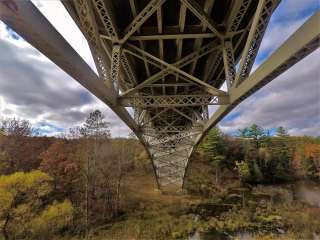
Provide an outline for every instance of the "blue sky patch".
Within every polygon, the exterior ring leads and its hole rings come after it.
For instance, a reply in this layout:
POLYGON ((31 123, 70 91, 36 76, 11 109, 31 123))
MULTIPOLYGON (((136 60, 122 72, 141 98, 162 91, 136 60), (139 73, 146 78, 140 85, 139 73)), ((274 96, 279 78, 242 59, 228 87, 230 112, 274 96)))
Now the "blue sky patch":
POLYGON ((58 133, 62 133, 65 132, 65 129, 60 127, 58 127, 54 125, 47 122, 41 122, 37 124, 35 128, 36 128, 39 134, 40 135, 44 136, 45 135, 53 135, 58 133))

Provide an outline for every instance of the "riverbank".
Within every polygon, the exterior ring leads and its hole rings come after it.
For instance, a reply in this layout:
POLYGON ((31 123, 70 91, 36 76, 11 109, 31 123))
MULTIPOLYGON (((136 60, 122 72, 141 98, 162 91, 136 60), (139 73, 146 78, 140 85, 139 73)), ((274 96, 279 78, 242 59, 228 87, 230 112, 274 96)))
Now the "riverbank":
MULTIPOLYGON (((306 182, 300 181, 288 184, 273 186, 263 186, 265 185, 241 187, 234 183, 231 187, 226 186, 215 196, 208 198, 203 198, 192 195, 168 194, 162 194, 154 189, 150 176, 133 176, 136 181, 140 181, 141 185, 138 189, 129 188, 127 192, 131 193, 130 200, 133 205, 129 207, 134 210, 126 213, 113 222, 94 229, 91 234, 91 239, 98 240, 110 239, 115 240, 153 239, 162 240, 174 239, 207 240, 212 239, 217 240, 238 239, 245 240, 260 239, 265 240, 288 239, 315 239, 320 232, 320 209, 317 200, 320 196, 319 182, 306 182)), ((133 180, 129 178, 127 182, 133 180)), ((79 238, 71 238, 74 240, 79 238)))

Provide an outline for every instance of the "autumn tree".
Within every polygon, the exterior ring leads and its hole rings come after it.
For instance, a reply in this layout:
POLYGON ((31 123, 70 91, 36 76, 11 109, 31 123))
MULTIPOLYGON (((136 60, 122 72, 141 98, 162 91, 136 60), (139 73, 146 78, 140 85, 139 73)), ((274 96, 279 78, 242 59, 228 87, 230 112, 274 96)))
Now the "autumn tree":
POLYGON ((58 139, 51 144, 49 148, 40 155, 41 161, 40 169, 47 173, 51 176, 53 180, 54 190, 55 194, 63 198, 68 197, 73 199, 76 185, 79 179, 79 168, 78 164, 74 161, 73 156, 74 147, 72 145, 68 140, 58 139))
POLYGON ((320 177, 320 174, 318 177, 317 170, 317 166, 315 164, 314 160, 312 156, 310 156, 303 159, 302 165, 304 172, 305 177, 311 179, 316 179, 320 177))
POLYGON ((98 160, 99 154, 98 150, 105 142, 109 140, 110 136, 109 123, 105 119, 105 117, 100 110, 96 110, 90 113, 82 127, 80 127, 80 133, 87 141, 87 146, 88 154, 86 163, 87 173, 88 182, 92 188, 93 194, 95 193, 96 169, 96 165, 98 160))
POLYGON ((31 123, 25 120, 12 119, 8 118, 10 119, 5 119, 0 122, 0 128, 3 133, 0 137, 0 152, 5 153, 0 156, 1 163, 0 170, 0 174, 9 174, 18 171, 30 171, 37 168, 40 163, 39 155, 48 145, 51 139, 45 138, 33 138, 36 132, 32 126, 31 123))
POLYGON ((42 211, 36 216, 30 220, 30 224, 31 228, 30 229, 31 235, 36 237, 39 239, 51 239, 52 236, 59 233, 59 231, 71 225, 74 209, 72 203, 68 200, 64 200, 63 202, 59 202, 55 201, 49 205, 42 211))
POLYGON ((27 173, 19 172, 9 175, 0 176, 0 220, 2 232, 5 240, 12 239, 38 239, 36 238, 45 239, 42 235, 44 232, 49 238, 48 233, 53 233, 70 223, 72 217, 73 207, 67 200, 60 204, 55 202, 53 205, 48 205, 47 198, 52 190, 51 182, 52 178, 48 175, 40 171, 34 171, 27 173), (41 233, 37 230, 41 225, 41 233), (52 224, 53 218, 57 225, 52 224), (46 209, 42 210, 45 205, 46 209))
POLYGON ((245 153, 245 149, 244 146, 240 140, 236 138, 230 136, 226 136, 224 137, 225 141, 225 161, 224 166, 230 170, 233 171, 236 166, 236 162, 240 162, 244 160, 245 153))
POLYGON ((301 158, 301 165, 304 177, 312 179, 320 179, 320 146, 319 142, 318 144, 314 142, 304 142, 302 146, 301 147, 301 154, 300 152, 301 158))
POLYGON ((103 216, 103 209, 108 207, 102 205, 109 203, 104 199, 111 199, 114 193, 109 190, 114 188, 110 183, 112 179, 106 172, 110 173, 111 169, 105 166, 112 166, 114 165, 109 163, 114 160, 108 156, 113 152, 110 143, 110 136, 109 123, 105 120, 105 116, 98 109, 89 114, 82 126, 70 129, 70 135, 76 145, 76 149, 74 152, 73 157, 80 167, 80 172, 81 176, 79 184, 79 189, 80 199, 84 199, 79 204, 82 210, 86 235, 88 238, 91 225, 103 216))

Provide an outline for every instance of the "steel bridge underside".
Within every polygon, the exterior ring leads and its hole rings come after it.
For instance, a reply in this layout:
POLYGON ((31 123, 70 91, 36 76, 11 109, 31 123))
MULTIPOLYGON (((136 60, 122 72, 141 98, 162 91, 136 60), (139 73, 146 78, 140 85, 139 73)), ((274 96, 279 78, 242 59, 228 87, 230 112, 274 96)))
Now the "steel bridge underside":
POLYGON ((320 15, 318 11, 309 19, 280 47, 251 74, 252 68, 271 15, 281 0, 203 0, 199 1, 189 0, 61 0, 65 7, 86 38, 98 71, 98 76, 55 29, 30 1, 7 0, 0 2, 0 19, 4 22, 76 80, 110 107, 132 130, 143 144, 151 158, 158 187, 165 189, 181 189, 189 159, 196 146, 211 127, 215 125, 238 104, 319 47, 319 31, 320 15), (209 105, 219 105, 219 109, 210 116, 209 105), (227 90, 220 90, 225 82, 227 90))

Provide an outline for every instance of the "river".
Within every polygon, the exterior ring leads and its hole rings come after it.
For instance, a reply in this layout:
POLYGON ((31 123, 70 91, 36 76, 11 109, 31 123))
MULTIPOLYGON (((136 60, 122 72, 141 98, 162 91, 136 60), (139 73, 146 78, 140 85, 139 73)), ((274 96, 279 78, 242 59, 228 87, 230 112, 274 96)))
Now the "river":
MULTIPOLYGON (((292 184, 284 186, 291 190, 292 198, 297 201, 305 202, 312 206, 320 208, 320 184, 315 182, 307 181, 300 181, 292 185, 292 184)), ((252 233, 246 232, 242 232, 237 234, 231 238, 231 237, 226 234, 215 231, 205 232, 200 232, 196 231, 192 236, 190 236, 188 240, 227 240, 231 239, 244 240, 252 240, 256 239, 252 233)), ((320 235, 314 234, 314 240, 320 240, 320 235)))

